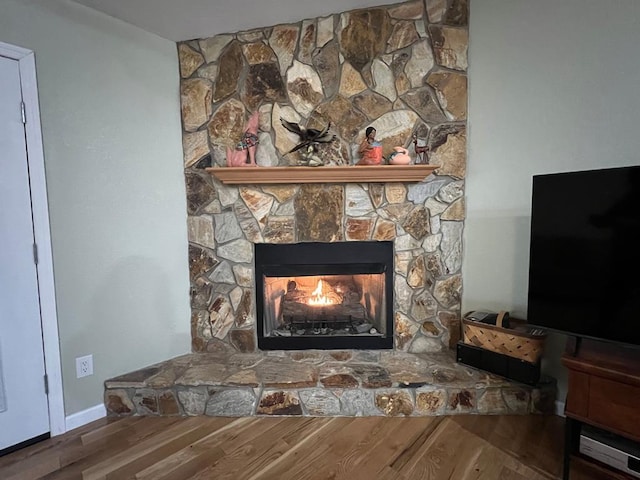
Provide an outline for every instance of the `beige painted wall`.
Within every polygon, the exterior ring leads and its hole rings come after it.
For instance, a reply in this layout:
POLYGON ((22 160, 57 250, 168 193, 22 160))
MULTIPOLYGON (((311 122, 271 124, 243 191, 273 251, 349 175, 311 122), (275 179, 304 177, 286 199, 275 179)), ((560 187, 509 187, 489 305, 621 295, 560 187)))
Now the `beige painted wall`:
POLYGON ((190 351, 189 303, 185 190, 183 177, 177 53, 175 44, 66 0, 5 1, 0 2, 0 41, 35 50, 38 79, 48 191, 66 415, 72 414, 102 403, 103 380, 190 351), (76 380, 75 357, 90 354, 94 356, 94 375, 76 380))
MULTIPOLYGON (((531 182, 534 174, 640 164, 640 136, 637 132, 640 121, 640 64, 637 46, 640 42, 640 3, 636 0, 617 0, 613 2, 596 2, 589 0, 542 1, 512 0, 480 0, 471 2, 470 29, 470 68, 468 169, 467 178, 467 218, 464 237, 465 247, 463 266, 463 311, 482 308, 510 310, 515 315, 525 316, 527 301, 531 182)), ((558 361, 564 345, 564 336, 554 335, 548 345, 544 369, 560 380, 560 401, 564 401, 566 389, 565 371, 558 361)))

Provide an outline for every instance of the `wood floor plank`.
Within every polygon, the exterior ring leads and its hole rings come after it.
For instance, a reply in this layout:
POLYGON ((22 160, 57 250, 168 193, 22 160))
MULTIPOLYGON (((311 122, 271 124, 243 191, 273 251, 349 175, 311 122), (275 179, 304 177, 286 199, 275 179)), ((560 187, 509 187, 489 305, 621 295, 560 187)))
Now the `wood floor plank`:
MULTIPOLYGON (((374 417, 354 418, 264 417, 232 418, 198 417, 132 417, 117 419, 104 419, 0 458, 0 480, 82 480, 93 479, 122 480, 134 479, 143 480, 370 480, 551 480, 560 478, 562 465, 563 419, 551 416, 446 416, 398 418, 374 417)), ((600 477, 585 469, 576 468, 571 480, 595 480, 600 477)))

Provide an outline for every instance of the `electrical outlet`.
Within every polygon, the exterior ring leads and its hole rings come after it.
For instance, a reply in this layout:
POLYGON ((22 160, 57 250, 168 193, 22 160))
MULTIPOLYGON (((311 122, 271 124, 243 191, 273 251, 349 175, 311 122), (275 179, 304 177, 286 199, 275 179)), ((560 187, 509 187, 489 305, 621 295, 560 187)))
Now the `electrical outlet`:
POLYGON ((89 355, 85 356, 76 358, 76 368, 77 378, 80 378, 88 376, 93 375, 93 355, 89 355))

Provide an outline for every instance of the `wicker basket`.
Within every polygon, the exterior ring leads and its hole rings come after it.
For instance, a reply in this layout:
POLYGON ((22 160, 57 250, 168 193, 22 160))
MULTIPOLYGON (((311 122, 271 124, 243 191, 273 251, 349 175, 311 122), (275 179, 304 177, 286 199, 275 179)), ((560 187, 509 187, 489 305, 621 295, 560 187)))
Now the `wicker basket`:
POLYGON ((542 355, 546 333, 537 330, 532 334, 532 329, 526 328, 526 322, 510 319, 515 328, 502 328, 502 321, 506 312, 499 312, 495 325, 477 322, 467 319, 468 314, 462 319, 464 343, 472 345, 532 363, 537 363, 542 355))

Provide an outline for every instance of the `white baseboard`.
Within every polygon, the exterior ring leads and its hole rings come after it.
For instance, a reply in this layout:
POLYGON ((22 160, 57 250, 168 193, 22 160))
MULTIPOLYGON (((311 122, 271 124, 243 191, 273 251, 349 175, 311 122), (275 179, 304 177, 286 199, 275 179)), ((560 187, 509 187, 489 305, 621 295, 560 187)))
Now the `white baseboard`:
POLYGON ((564 417, 565 415, 565 402, 557 401, 555 403, 555 414, 558 416, 564 417))
POLYGON ((66 426, 66 432, 82 426, 106 416, 106 409, 104 404, 99 404, 82 411, 66 416, 65 422, 66 426))

